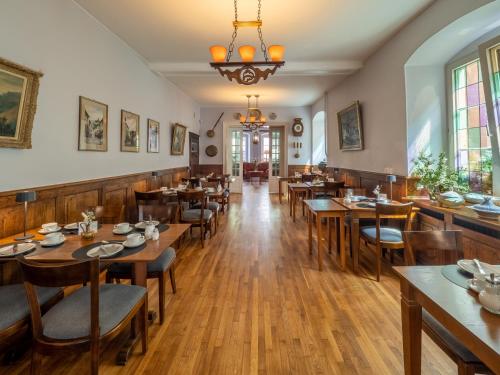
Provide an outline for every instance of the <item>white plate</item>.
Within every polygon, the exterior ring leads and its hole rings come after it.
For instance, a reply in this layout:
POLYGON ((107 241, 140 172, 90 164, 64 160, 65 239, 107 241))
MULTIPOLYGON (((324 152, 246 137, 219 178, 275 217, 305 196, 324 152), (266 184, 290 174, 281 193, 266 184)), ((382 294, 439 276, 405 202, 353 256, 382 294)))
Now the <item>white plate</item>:
POLYGON ((55 229, 49 230, 43 229, 43 228, 38 231, 38 233, 46 235, 44 234, 47 234, 54 233, 60 231, 62 228, 59 226, 58 225, 55 229))
POLYGON ((0 248, 0 257, 8 257, 20 255, 28 252, 36 248, 36 244, 32 243, 19 243, 15 252, 14 253, 14 249, 15 245, 3 246, 5 247, 0 248))
POLYGON ((364 196, 352 196, 351 199, 352 202, 358 202, 364 199, 366 199, 366 197, 364 196))
MULTIPOLYGON (((463 270, 470 274, 479 273, 479 271, 475 264, 473 260, 467 259, 464 259, 457 261, 457 265, 463 270)), ((500 266, 496 265, 491 265, 487 263, 483 262, 480 263, 487 274, 493 273, 497 274, 500 273, 500 266)))
POLYGON ((112 230, 113 233, 119 235, 124 235, 129 233, 135 229, 131 226, 128 227, 130 228, 126 231, 122 232, 117 229, 116 228, 112 230))
MULTIPOLYGON (((144 221, 140 222, 135 224, 135 228, 141 229, 145 229, 146 225, 144 221)), ((158 226, 160 224, 159 221, 153 220, 152 219, 151 223, 156 226, 158 226)))
POLYGON ((111 257, 121 252, 124 248, 123 244, 117 243, 109 243, 111 244, 106 244, 99 246, 97 246, 93 248, 87 252, 87 256, 92 257, 97 257, 106 258, 111 257))
POLYGON ((146 241, 147 240, 143 239, 141 241, 136 244, 133 245, 133 246, 129 244, 128 240, 124 242, 123 241, 123 246, 127 248, 133 248, 138 247, 144 244, 146 241))
POLYGON ((52 247, 57 246, 63 243, 64 243, 65 239, 64 235, 62 239, 63 240, 56 242, 52 243, 45 240, 40 241, 40 245, 43 247, 52 247))
POLYGON ((65 224, 64 229, 69 230, 77 230, 78 228, 78 223, 71 223, 66 225, 65 224))

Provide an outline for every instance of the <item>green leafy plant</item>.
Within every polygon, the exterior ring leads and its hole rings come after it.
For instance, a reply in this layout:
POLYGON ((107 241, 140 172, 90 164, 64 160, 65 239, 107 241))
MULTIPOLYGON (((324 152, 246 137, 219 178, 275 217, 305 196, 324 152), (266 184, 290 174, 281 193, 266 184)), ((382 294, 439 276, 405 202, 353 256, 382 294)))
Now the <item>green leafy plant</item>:
POLYGON ((412 175, 419 178, 417 183, 417 187, 426 189, 431 199, 435 200, 440 193, 447 191, 455 191, 460 193, 464 193, 468 191, 468 187, 466 182, 461 180, 458 172, 451 168, 450 167, 445 153, 440 153, 437 159, 430 154, 422 153, 414 161, 414 166, 412 171, 412 175))

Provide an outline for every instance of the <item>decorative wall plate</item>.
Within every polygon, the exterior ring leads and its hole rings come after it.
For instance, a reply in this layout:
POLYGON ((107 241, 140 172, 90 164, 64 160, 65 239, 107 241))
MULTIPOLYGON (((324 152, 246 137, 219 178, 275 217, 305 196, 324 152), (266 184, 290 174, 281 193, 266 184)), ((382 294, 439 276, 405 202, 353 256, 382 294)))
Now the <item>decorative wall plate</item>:
POLYGON ((218 150, 216 146, 214 145, 211 145, 207 146, 205 151, 207 156, 212 157, 216 156, 218 152, 218 150))

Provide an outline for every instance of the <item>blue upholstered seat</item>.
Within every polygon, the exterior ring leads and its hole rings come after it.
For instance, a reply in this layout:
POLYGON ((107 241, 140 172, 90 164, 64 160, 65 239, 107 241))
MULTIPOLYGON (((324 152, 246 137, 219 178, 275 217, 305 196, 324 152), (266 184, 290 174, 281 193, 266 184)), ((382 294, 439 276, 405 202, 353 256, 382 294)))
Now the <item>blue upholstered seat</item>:
MULTIPOLYGON (((15 284, 11 285, 0 286, 0 331, 9 327, 21 320, 28 318, 30 315, 30 310, 25 289, 23 284, 15 284)), ((36 287, 37 294, 40 306, 42 306, 59 293, 63 289, 59 288, 36 287)))
MULTIPOLYGON (((219 211, 220 209, 220 207, 219 203, 214 201, 211 201, 207 203, 207 208, 210 210, 215 211, 219 211)), ((195 205, 194 204, 193 208, 198 209, 200 208, 200 204, 199 203, 195 205)))
MULTIPOLYGON (((188 210, 184 210, 182 213, 182 220, 199 220, 201 217, 201 209, 190 209, 188 210)), ((212 215, 212 211, 209 209, 205 209, 203 212, 205 222, 211 219, 212 215)))
MULTIPOLYGON (((47 337, 55 339, 74 339, 90 335, 90 287, 82 287, 64 299, 49 310, 42 318, 43 330, 43 334, 47 337)), ((146 288, 134 285, 122 285, 104 284, 100 286, 99 295, 99 315, 100 335, 102 336, 109 332, 123 320, 146 293, 146 288)))
MULTIPOLYGON (((149 262, 147 265, 147 272, 163 272, 167 270, 171 265, 174 261, 176 257, 176 251, 170 247, 164 251, 162 255, 153 262, 149 262)), ((114 263, 109 266, 108 271, 114 276, 122 274, 123 275, 131 275, 132 271, 132 265, 129 263, 114 263)))
MULTIPOLYGON (((395 243, 403 241, 401 232, 399 229, 387 227, 380 227, 380 240, 383 242, 390 242, 395 243)), ((360 231, 362 236, 366 237, 371 242, 376 243, 376 226, 368 226, 366 227, 362 227, 360 231)))

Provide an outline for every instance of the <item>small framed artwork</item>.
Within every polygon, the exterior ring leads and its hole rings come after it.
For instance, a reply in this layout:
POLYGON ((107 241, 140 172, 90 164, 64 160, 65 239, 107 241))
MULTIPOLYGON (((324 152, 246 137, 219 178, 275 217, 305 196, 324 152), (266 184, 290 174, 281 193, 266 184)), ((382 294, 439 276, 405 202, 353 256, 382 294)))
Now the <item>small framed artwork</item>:
POLYGON ((121 152, 139 152, 140 146, 140 119, 139 115, 121 109, 121 152))
POLYGON ((360 106, 359 101, 356 101, 355 103, 337 113, 339 134, 340 149, 343 151, 358 150, 363 150, 363 136, 360 106))
POLYGON ((9 61, 0 58, 0 147, 28 149, 32 147, 31 140, 32 130, 37 101, 40 78, 43 74, 9 61))
POLYGON ((186 127, 180 124, 176 123, 177 124, 174 124, 172 129, 171 150, 171 155, 183 155, 184 153, 184 149, 186 134, 186 127))
POLYGON ((108 107, 107 105, 91 99, 80 96, 79 99, 79 131, 78 150, 83 151, 107 151, 108 140, 108 107))
POLYGON ((152 153, 159 153, 159 140, 160 126, 159 122, 158 122, 154 120, 148 119, 147 128, 148 131, 147 136, 147 152, 152 153))

